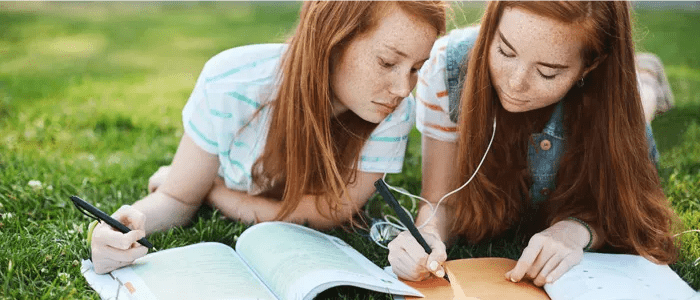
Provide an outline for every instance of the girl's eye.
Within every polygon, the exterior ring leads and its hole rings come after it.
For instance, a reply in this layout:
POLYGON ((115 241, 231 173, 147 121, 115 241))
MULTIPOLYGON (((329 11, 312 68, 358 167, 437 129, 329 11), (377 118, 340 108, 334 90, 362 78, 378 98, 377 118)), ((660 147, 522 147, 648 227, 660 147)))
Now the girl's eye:
POLYGON ((542 72, 538 70, 538 72, 543 78, 547 80, 551 80, 555 78, 557 76, 555 75, 546 75, 542 73, 542 72))
POLYGON ((387 63, 387 62, 380 58, 379 61, 380 65, 385 68, 390 68, 395 66, 395 64, 391 63, 387 63))
POLYGON ((502 46, 498 46, 497 49, 500 54, 504 56, 510 58, 515 56, 513 55, 509 55, 505 53, 501 47, 502 46))

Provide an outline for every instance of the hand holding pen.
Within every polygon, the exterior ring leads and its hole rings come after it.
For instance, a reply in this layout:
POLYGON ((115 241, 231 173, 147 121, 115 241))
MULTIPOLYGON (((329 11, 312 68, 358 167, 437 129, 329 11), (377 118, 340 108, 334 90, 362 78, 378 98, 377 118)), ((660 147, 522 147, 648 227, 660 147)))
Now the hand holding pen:
POLYGON ((382 179, 375 181, 375 186, 386 202, 395 212, 400 221, 409 230, 400 233, 389 245, 389 261, 395 274, 403 279, 418 281, 425 279, 427 275, 431 273, 450 281, 444 269, 441 265, 446 259, 446 254, 445 245, 434 232, 426 232, 422 235, 413 223, 409 216, 395 199, 382 179), (425 237, 428 237, 427 242, 425 237))
MULTIPOLYGON (((93 232, 91 241, 92 261, 96 273, 101 274, 106 273, 121 267, 131 264, 134 260, 147 254, 148 248, 140 243, 145 241, 146 245, 153 247, 145 238, 145 216, 139 211, 128 205, 124 205, 115 212, 111 217, 107 217, 125 225, 128 231, 124 233, 102 221, 98 223, 93 232)), ((80 199, 71 198, 77 207, 80 199)), ((88 213, 93 214, 93 212, 88 211, 88 213)))

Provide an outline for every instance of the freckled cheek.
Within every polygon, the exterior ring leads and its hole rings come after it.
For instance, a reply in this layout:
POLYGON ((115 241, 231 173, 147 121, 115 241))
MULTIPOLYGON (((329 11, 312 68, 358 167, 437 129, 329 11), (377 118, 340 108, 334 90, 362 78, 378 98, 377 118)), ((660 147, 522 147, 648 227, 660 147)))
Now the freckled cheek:
POLYGON ((489 61, 489 68, 491 79, 496 86, 501 86, 507 78, 508 70, 508 66, 502 61, 498 59, 489 61))
POLYGON ((544 85, 543 87, 542 85, 537 89, 537 93, 535 93, 533 99, 538 99, 542 103, 542 107, 555 103, 562 99, 566 95, 566 90, 562 90, 561 88, 550 86, 544 85))

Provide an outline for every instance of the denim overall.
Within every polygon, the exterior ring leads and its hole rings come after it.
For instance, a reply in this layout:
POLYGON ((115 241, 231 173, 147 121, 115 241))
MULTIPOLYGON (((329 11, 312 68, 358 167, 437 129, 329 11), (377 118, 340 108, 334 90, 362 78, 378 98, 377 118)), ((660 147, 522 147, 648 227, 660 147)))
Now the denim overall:
MULTIPOLYGON (((529 169, 533 181, 530 189, 530 194, 533 205, 538 205, 547 199, 549 195, 556 187, 555 182, 560 160, 566 146, 565 131, 563 124, 564 101, 560 101, 556 106, 549 120, 541 133, 535 133, 530 137, 533 142, 528 145, 528 152, 527 156, 529 169)), ((466 68, 460 68, 469 51, 475 43, 479 30, 478 26, 452 30, 448 37, 448 43, 446 49, 446 84, 448 92, 450 119, 456 123, 459 113, 459 99, 464 79, 466 68)), ((654 163, 658 164, 658 154, 650 126, 646 125, 646 134, 650 150, 650 157, 654 163)))

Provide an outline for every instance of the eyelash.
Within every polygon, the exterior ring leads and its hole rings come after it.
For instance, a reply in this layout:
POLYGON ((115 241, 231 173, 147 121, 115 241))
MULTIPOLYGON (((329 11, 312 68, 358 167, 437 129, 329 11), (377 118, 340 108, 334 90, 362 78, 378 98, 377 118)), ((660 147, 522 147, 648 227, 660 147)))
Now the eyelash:
POLYGON ((538 70, 538 72, 542 78, 543 77, 546 80, 551 80, 555 78, 556 76, 557 75, 552 75, 548 76, 543 74, 538 70))
POLYGON ((385 68, 391 68, 395 66, 395 64, 391 63, 387 63, 382 59, 380 57, 379 62, 380 60, 380 65, 385 68))
MULTIPOLYGON (((543 78, 546 80, 551 80, 555 78, 556 76, 557 75, 552 75, 548 76, 543 74, 538 70, 538 72, 542 78, 543 78)), ((510 58, 514 57, 514 55, 509 56, 509 55, 506 54, 500 46, 498 46, 497 49, 499 53, 505 57, 510 58)))
MULTIPOLYGON (((388 63, 384 61, 384 60, 380 58, 379 61, 380 66, 381 66, 388 69, 394 67, 395 65, 396 64, 390 63, 388 63)), ((411 73, 416 73, 421 69, 417 68, 412 68, 411 71, 411 73)))
POLYGON ((511 58, 515 56, 514 55, 510 55, 510 56, 505 53, 501 47, 502 46, 498 46, 497 48, 499 53, 505 57, 511 58))

